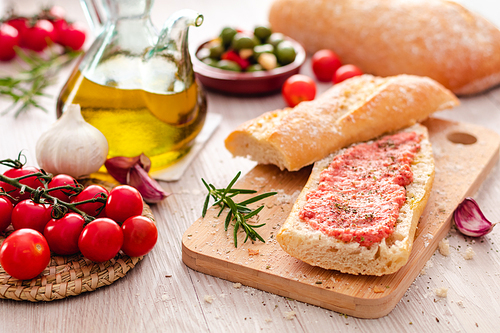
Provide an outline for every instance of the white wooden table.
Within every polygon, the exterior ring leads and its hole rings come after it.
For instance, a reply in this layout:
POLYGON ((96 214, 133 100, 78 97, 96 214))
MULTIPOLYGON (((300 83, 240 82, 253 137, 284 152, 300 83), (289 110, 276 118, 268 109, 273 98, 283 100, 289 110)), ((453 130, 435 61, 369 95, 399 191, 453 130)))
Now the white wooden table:
MULTIPOLYGON (((500 228, 475 241, 465 238, 453 230, 447 236, 451 246, 451 255, 443 256, 437 251, 427 265, 426 272, 418 277, 392 312, 381 319, 358 319, 247 287, 235 288, 233 283, 196 272, 186 267, 181 260, 181 238, 185 230, 200 216, 205 194, 201 177, 221 186, 226 185, 239 170, 246 174, 255 164, 242 158, 235 159, 224 149, 223 140, 237 125, 266 111, 283 107, 284 103, 280 94, 255 98, 230 97, 208 92, 208 112, 223 114, 223 119, 218 129, 188 169, 180 181, 162 183, 163 189, 174 194, 153 208, 159 230, 159 240, 153 251, 124 278, 110 286, 101 288, 96 291, 58 301, 43 303, 0 301, 0 332, 253 332, 257 331, 318 332, 498 332, 500 325, 500 228), (472 247, 476 254, 472 260, 464 260, 463 255, 467 247, 472 247), (448 296, 444 298, 437 297, 434 289, 448 287, 448 296), (286 313, 293 311, 297 315, 292 319, 286 319, 286 313), (203 300, 209 294, 213 299, 212 304, 203 300)), ((190 30, 190 41, 193 46, 219 32, 224 24, 250 29, 256 24, 266 23, 270 1, 200 0, 168 1, 156 0, 152 16, 153 21, 158 28, 167 17, 177 9, 192 8, 204 14, 206 20, 201 27, 190 30)), ((14 158, 22 149, 30 163, 35 163, 35 143, 39 136, 56 119, 54 98, 45 100, 44 104, 50 111, 49 115, 34 109, 16 119, 11 115, 0 117, 0 158, 14 158)), ((461 106, 436 115, 442 118, 477 124, 500 132, 500 86, 481 95, 461 99, 461 106)), ((493 221, 500 220, 500 169, 496 166, 475 196, 485 215, 493 221)), ((496 0, 460 0, 469 8, 480 13, 500 27, 500 2, 496 0)), ((67 9, 69 18, 86 23, 78 1, 52 0, 67 9)), ((31 14, 47 1, 19 0, 12 2, 22 14, 31 14)), ((49 90, 56 97, 70 72, 64 70, 58 83, 49 90)), ((3 13, 11 1, 0 0, 0 12, 3 13)), ((2 76, 13 68, 3 63, 0 67, 2 76)), ((310 63, 306 62, 301 73, 311 75, 310 63)), ((327 90, 330 84, 319 84, 319 91, 327 90)), ((6 99, 0 99, 1 110, 7 105, 6 99)))

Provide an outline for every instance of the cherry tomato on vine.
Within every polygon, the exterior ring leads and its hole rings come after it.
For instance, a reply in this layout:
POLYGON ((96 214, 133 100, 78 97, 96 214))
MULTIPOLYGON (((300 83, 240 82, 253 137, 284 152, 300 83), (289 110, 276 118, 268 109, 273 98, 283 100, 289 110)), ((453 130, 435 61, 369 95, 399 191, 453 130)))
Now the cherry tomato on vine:
POLYGON ((43 19, 35 21, 37 22, 32 26, 27 28, 21 36, 23 46, 34 51, 40 52, 44 50, 55 38, 55 32, 54 27, 50 21, 43 19))
MULTIPOLYGON (((71 203, 74 203, 100 197, 105 199, 109 194, 108 190, 102 186, 98 185, 90 185, 86 188, 76 196, 71 198, 71 203)), ((105 215, 104 208, 99 215, 99 211, 106 203, 94 202, 96 203, 88 203, 77 205, 77 208, 92 216, 97 217, 97 216, 101 217, 105 215)))
POLYGON ((13 59, 16 57, 15 46, 19 46, 20 39, 19 34, 17 29, 10 25, 6 24, 0 24, 0 61, 8 61, 13 59))
POLYGON ((50 262, 50 250, 46 240, 40 232, 30 229, 21 229, 15 231, 6 238, 0 249, 0 263, 4 270, 11 276, 20 280, 28 280, 40 275, 50 262))
POLYGON ((81 215, 74 213, 68 213, 59 219, 51 219, 46 225, 43 234, 46 239, 51 251, 59 255, 69 255, 77 253, 79 250, 78 243, 79 237, 84 227, 84 220, 81 215))
POLYGON ((22 37, 28 27, 28 19, 24 17, 16 17, 18 18, 13 18, 6 21, 6 25, 7 24, 13 27, 18 31, 19 35, 19 45, 23 47, 23 41, 22 37))
POLYGON ((79 237, 78 246, 82 254, 88 259, 97 262, 103 262, 112 259, 121 249, 123 242, 123 232, 119 225, 114 221, 108 218, 97 218, 88 224, 83 230, 79 237))
POLYGON ((36 203, 30 199, 26 199, 18 203, 14 208, 12 212, 11 222, 15 231, 24 228, 28 228, 36 230, 43 234, 45 226, 51 219, 51 215, 52 207, 48 204, 36 203))
POLYGON ((122 224, 123 236, 124 236, 122 248, 121 248, 124 253, 132 257, 143 256, 152 250, 157 241, 158 235, 156 226, 152 220, 144 216, 134 216, 129 218, 122 224))
POLYGON ((11 218, 12 212, 14 207, 10 200, 4 197, 0 197, 0 233, 4 231, 11 223, 11 218))
POLYGON ((341 67, 336 71, 333 79, 333 83, 339 83, 347 79, 357 76, 363 75, 363 72, 357 67, 353 65, 349 64, 341 66, 341 67))
MULTIPOLYGON (((3 175, 12 178, 17 178, 23 176, 40 172, 40 170, 34 167, 29 166, 25 166, 21 168, 13 168, 5 171, 3 175)), ((24 200, 30 198, 30 193, 26 191, 24 194, 20 195, 20 190, 12 185, 8 184, 4 182, 0 181, 0 186, 7 192, 14 191, 8 194, 10 195, 19 201, 24 200)), ((43 185, 37 177, 33 176, 20 180, 20 183, 35 189, 43 185)))
POLYGON ((57 42, 61 45, 69 48, 73 50, 79 50, 83 47, 86 37, 86 33, 85 29, 83 25, 77 22, 74 23, 66 24, 63 23, 58 26, 57 35, 57 42))
POLYGON ((318 80, 324 82, 328 82, 332 81, 334 75, 338 68, 342 66, 340 59, 337 54, 332 51, 327 49, 317 51, 312 57, 311 60, 312 65, 312 69, 315 75, 318 80))
MULTIPOLYGON (((57 187, 64 186, 71 186, 77 188, 78 184, 74 178, 68 175, 64 174, 60 174, 53 177, 51 181, 49 182, 48 187, 50 189, 57 187)), ((50 191, 49 194, 57 198, 62 201, 66 202, 70 202, 69 196, 73 195, 77 193, 70 190, 63 190, 59 189, 59 190, 50 191)))
POLYGON ((287 79, 283 85, 282 90, 282 94, 284 99, 289 106, 293 107, 303 101, 310 101, 314 99, 316 94, 316 85, 314 81, 309 77, 305 75, 299 74, 295 74, 287 79))
POLYGON ((128 185, 119 185, 111 190, 108 197, 106 207, 106 216, 119 223, 124 222, 127 218, 138 215, 141 215, 143 210, 143 201, 142 196, 136 188, 128 185))

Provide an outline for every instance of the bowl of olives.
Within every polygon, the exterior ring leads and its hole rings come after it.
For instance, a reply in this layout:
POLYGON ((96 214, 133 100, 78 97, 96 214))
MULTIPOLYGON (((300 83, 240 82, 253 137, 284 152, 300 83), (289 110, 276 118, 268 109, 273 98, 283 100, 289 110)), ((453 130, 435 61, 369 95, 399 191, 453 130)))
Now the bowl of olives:
POLYGON ((298 73, 306 57, 306 52, 300 44, 292 39, 278 32, 274 32, 267 26, 257 26, 252 32, 240 30, 230 27, 223 28, 218 37, 201 44, 192 58, 195 74, 199 81, 207 88, 226 93, 241 95, 253 95, 273 93, 280 90, 287 78, 298 73))

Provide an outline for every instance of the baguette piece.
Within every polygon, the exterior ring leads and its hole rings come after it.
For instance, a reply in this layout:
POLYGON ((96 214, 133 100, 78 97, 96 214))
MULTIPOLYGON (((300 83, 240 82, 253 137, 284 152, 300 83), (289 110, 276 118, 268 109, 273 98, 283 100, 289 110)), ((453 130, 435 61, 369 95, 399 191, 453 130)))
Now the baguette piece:
MULTIPOLYGON (((292 256, 309 264, 327 269, 334 269, 345 273, 371 275, 382 275, 394 273, 407 263, 413 243, 416 228, 420 217, 429 197, 434 177, 434 161, 426 127, 419 124, 417 124, 404 131, 415 131, 422 134, 423 138, 420 143, 420 149, 411 165, 411 169, 413 173, 413 182, 406 187, 406 201, 400 209, 394 232, 388 237, 370 246, 362 246, 356 242, 344 242, 313 228, 306 222, 299 217, 299 212, 306 203, 306 195, 318 187, 320 173, 328 167, 337 153, 333 154, 315 164, 309 179, 294 205, 288 217, 277 236, 277 240, 283 249, 292 256)), ((342 149, 338 154, 343 153, 342 149)))
POLYGON ((424 77, 405 75, 384 78, 367 75, 352 78, 335 85, 313 101, 301 103, 294 108, 271 111, 244 123, 234 130, 225 140, 226 148, 235 156, 244 156, 263 164, 274 164, 283 170, 296 171, 307 165, 311 164, 352 143, 369 140, 387 132, 395 131, 426 119, 431 113, 458 105, 459 101, 452 93, 434 80, 424 77))
POLYGON ((500 30, 484 18, 451 1, 439 0, 410 1, 406 0, 276 0, 270 9, 269 20, 273 30, 281 32, 302 44, 311 54, 321 49, 330 49, 337 53, 343 63, 357 65, 363 72, 379 76, 391 76, 399 74, 410 74, 431 77, 458 95, 475 94, 483 91, 500 83, 500 30))

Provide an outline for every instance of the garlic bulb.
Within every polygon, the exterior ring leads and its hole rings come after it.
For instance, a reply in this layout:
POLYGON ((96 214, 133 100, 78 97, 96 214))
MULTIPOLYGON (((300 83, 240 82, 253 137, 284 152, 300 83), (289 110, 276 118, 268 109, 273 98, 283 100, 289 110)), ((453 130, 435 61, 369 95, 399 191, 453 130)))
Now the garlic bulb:
POLYGON ((47 172, 54 174, 67 174, 76 178, 87 176, 93 172, 97 172, 106 160, 108 152, 108 143, 104 135, 96 128, 85 121, 81 114, 80 106, 75 104, 71 104, 59 119, 51 126, 47 132, 43 133, 37 142, 36 147, 36 156, 39 166, 47 172))

